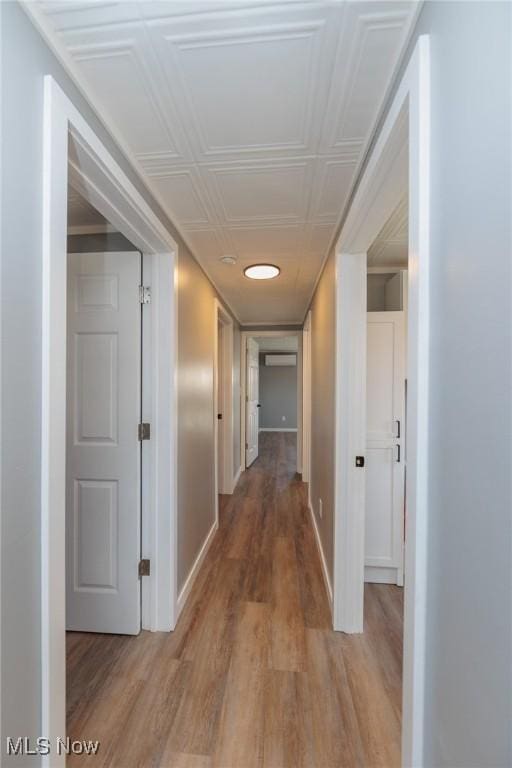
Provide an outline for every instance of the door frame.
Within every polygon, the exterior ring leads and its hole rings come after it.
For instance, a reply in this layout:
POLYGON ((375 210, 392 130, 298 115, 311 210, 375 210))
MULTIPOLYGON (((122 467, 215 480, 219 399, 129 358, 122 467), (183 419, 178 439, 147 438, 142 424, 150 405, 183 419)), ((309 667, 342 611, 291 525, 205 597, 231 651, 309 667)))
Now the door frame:
POLYGON ((295 330, 281 331, 275 330, 265 331, 241 331, 240 368, 241 412, 241 438, 240 451, 241 471, 246 470, 246 389, 247 339, 263 337, 297 337, 298 341, 297 362, 297 473, 302 473, 303 432, 302 415, 303 392, 302 367, 302 344, 303 330, 295 330))
POLYGON ((215 478, 214 483, 216 520, 218 524, 218 494, 233 494, 233 491, 233 380, 233 336, 234 332, 233 319, 227 310, 218 299, 214 299, 214 355, 213 359, 214 381, 213 419, 215 436, 214 457, 215 478), (223 455, 220 468, 221 482, 219 485, 218 430, 222 432, 223 455), (222 361, 222 369, 219 373, 219 341, 218 326, 219 322, 223 326, 223 331, 220 342, 220 353, 222 361), (218 384, 220 374, 222 378, 222 403, 218 403, 218 384), (223 415, 222 420, 218 420, 219 405, 223 415))
MULTIPOLYGON (((306 314, 302 334, 302 478, 303 482, 310 483, 311 469, 311 402, 312 380, 312 313, 310 309, 306 314)), ((310 503, 310 490, 308 484, 308 497, 310 503)))
POLYGON ((403 697, 402 766, 420 766, 423 760, 423 742, 427 573, 428 462, 429 440, 428 413, 429 357, 430 152, 430 67, 429 36, 419 37, 368 159, 335 248, 336 270, 336 409, 334 593, 334 629, 360 633, 363 629, 364 567, 364 470, 354 468, 355 451, 364 455, 365 423, 364 409, 366 364, 362 341, 366 336, 366 306, 361 304, 366 293, 366 252, 396 206, 408 181, 409 199, 408 336, 408 418, 406 428, 407 454, 407 543, 405 555, 403 697), (360 292, 357 304, 347 302, 352 284, 360 292), (347 343, 348 328, 361 339, 357 345, 347 343), (358 413, 357 418, 346 418, 349 413, 358 413))
MULTIPOLYGON (((177 403, 176 374, 177 344, 177 245, 142 195, 126 175, 84 118, 52 77, 48 74, 44 79, 42 254, 42 307, 41 542, 41 669, 42 733, 53 741, 66 734, 65 577, 66 347, 67 229, 67 180, 79 191, 152 262, 151 340, 152 350, 151 402, 153 434, 149 442, 151 487, 147 524, 142 532, 147 549, 144 553, 152 562, 151 576, 144 580, 143 593, 146 609, 143 613, 144 625, 152 631, 169 631, 175 627, 177 595, 177 562, 176 425, 177 403)), ((44 765, 64 766, 64 756, 43 757, 44 765)))

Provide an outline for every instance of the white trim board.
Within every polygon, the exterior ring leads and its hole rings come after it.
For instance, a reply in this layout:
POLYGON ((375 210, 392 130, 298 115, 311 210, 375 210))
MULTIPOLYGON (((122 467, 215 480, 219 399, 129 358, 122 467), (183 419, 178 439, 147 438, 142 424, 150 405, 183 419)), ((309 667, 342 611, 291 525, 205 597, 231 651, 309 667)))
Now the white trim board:
POLYGON ((177 601, 177 618, 178 618, 189 596, 195 581, 206 556, 210 548, 218 528, 218 520, 216 519, 206 537, 186 579, 184 584, 179 593, 177 601))
POLYGON ((259 432, 272 432, 295 433, 298 431, 297 428, 259 428, 259 432))
MULTIPOLYGON (((400 200, 409 185, 408 354, 407 484, 406 579, 404 595, 404 646, 402 766, 422 766, 425 681, 425 645, 427 577, 428 456, 429 448, 428 415, 429 355, 430 148, 430 57, 428 36, 420 36, 396 92, 353 199, 336 247, 336 286, 337 332, 341 333, 349 320, 343 306, 344 288, 339 276, 350 259, 365 253, 400 200)), ((362 358, 353 366, 342 367, 345 352, 338 349, 336 372, 335 533, 334 586, 335 629, 349 631, 362 631, 364 562, 364 489, 361 503, 360 482, 355 482, 351 493, 348 481, 353 471, 355 457, 351 451, 361 442, 361 423, 365 426, 365 418, 355 419, 351 428, 343 418, 343 414, 364 409, 366 366, 362 358)))
POLYGON ((317 524, 316 517, 310 500, 309 499, 308 506, 315 535, 315 539, 321 562, 322 572, 324 583, 326 590, 331 613, 333 612, 333 591, 325 557, 317 524))
MULTIPOLYGON (((175 627, 177 602, 176 585, 177 508, 176 487, 176 434, 177 393, 176 386, 177 323, 176 271, 177 245, 150 207, 52 77, 44 77, 43 170, 42 313, 41 546, 41 691, 42 713, 41 732, 53 742, 66 734, 65 691, 65 566, 66 348, 67 204, 68 167, 73 184, 123 235, 152 260, 153 290, 151 316, 153 375, 151 386, 151 419, 158 426, 151 441, 151 508, 144 541, 152 563, 151 574, 142 592, 149 604, 144 614, 151 630, 167 631, 175 627)), ((44 766, 63 767, 65 757, 54 754, 43 758, 44 766)))

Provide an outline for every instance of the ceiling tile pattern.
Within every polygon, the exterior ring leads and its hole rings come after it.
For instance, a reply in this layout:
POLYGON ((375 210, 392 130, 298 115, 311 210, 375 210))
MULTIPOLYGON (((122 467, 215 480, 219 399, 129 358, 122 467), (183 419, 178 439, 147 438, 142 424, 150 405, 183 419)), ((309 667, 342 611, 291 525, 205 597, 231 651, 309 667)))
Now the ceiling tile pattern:
POLYGON ((67 52, 74 58, 92 98, 131 149, 153 192, 180 230, 200 263, 242 322, 301 322, 328 248, 332 240, 401 53, 408 38, 418 7, 415 2, 267 2, 217 2, 201 0, 126 2, 45 2, 41 5, 67 52), (256 284, 243 277, 242 267, 259 259, 279 264, 282 275, 267 284, 256 284), (224 253, 238 257, 237 265, 225 265, 219 260, 224 253))

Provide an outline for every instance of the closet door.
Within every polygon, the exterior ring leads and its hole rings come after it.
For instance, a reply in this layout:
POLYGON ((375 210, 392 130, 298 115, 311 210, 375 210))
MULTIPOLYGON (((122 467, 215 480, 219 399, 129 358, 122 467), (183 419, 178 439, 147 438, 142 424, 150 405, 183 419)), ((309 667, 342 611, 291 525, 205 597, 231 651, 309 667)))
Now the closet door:
POLYGON ((405 376, 404 355, 405 339, 404 312, 370 312, 367 316, 367 431, 366 454, 365 563, 365 581, 403 584, 404 480, 404 426, 405 376))

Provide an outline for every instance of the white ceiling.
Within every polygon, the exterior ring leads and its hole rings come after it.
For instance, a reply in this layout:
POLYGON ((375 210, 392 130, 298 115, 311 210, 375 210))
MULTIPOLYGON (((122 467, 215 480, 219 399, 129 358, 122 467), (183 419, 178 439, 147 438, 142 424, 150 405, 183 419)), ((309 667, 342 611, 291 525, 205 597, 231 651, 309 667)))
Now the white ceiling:
POLYGON ((328 248, 332 239, 418 8, 415 2, 294 2, 214 2, 149 0, 142 2, 42 2, 41 7, 59 40, 73 59, 91 99, 130 150, 156 196, 177 225, 203 267, 242 322, 301 322, 328 248), (242 276, 243 267, 260 259, 281 266, 281 276, 268 283, 251 282, 242 276), (218 261, 223 254, 234 254, 239 262, 233 267, 218 261))
POLYGON ((407 267, 408 263, 408 206, 407 199, 403 199, 383 227, 375 241, 368 250, 367 259, 368 266, 375 267, 383 267, 396 266, 407 267))

